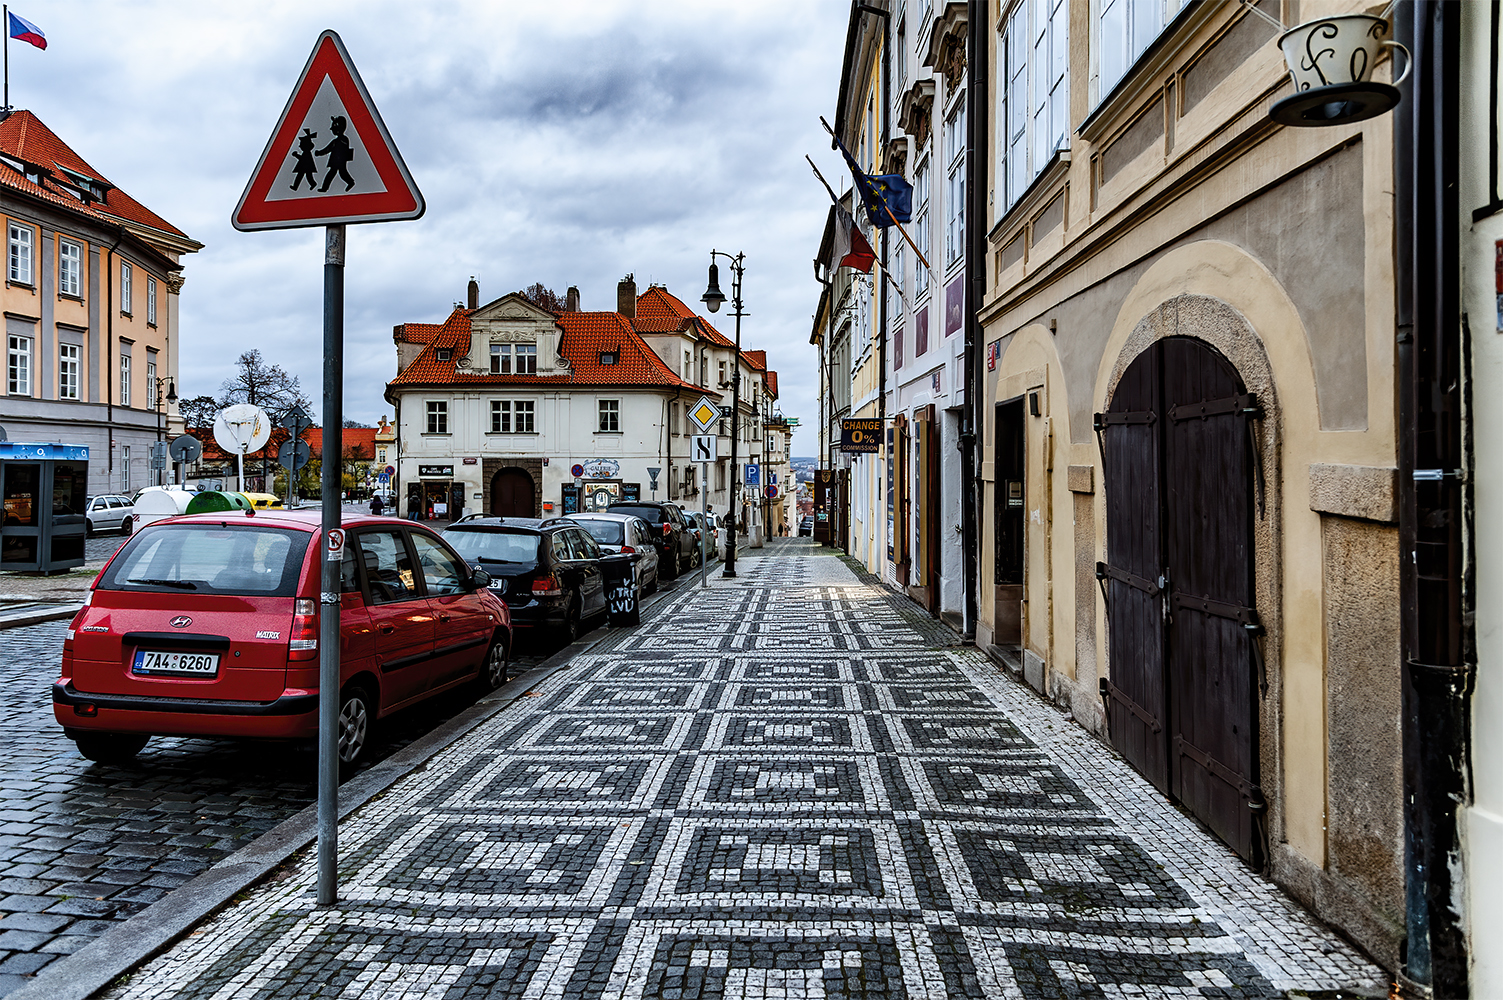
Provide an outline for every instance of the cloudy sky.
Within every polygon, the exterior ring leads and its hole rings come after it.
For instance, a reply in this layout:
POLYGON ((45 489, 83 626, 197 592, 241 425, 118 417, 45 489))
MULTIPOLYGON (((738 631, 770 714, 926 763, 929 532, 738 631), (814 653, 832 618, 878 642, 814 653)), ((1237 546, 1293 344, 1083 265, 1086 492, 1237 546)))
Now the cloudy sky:
MULTIPOLYGON (((321 29, 339 31, 428 203, 424 219, 351 228, 346 281, 346 413, 369 423, 390 410, 381 393, 395 369, 392 325, 442 320, 476 276, 484 302, 539 280, 559 291, 578 284, 584 309, 614 308, 616 281, 633 271, 641 288, 658 281, 692 305, 702 295, 710 247, 747 253, 743 347, 766 350, 780 377, 783 413, 816 422, 817 359, 808 339, 818 288, 810 271, 829 201, 801 157, 810 152, 834 182, 839 166, 817 119, 833 115, 848 7, 842 0, 768 0, 753 5, 704 0, 504 0, 452 2, 54 3, 24 0, 11 8, 47 33, 47 52, 11 42, 11 103, 33 111, 104 175, 206 246, 183 263, 181 394, 217 393, 238 351, 252 345, 299 376, 315 401, 320 401, 322 230, 238 234, 228 219, 321 29)), ((795 454, 814 454, 813 434, 806 429, 795 439, 795 454)))

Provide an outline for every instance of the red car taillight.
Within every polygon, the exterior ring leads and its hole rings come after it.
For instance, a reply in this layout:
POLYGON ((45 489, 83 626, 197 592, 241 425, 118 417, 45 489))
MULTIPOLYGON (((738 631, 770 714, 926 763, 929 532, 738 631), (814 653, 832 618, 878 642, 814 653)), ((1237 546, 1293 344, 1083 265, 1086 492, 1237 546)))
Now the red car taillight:
POLYGON ((288 659, 292 661, 303 661, 316 659, 318 655, 318 635, 319 625, 315 602, 310 599, 296 599, 294 610, 294 616, 290 633, 288 659))
POLYGON ((670 522, 663 522, 662 529, 664 536, 668 536, 671 532, 671 528, 672 526, 670 522))
POLYGON ((532 592, 534 596, 548 596, 553 597, 562 596, 564 592, 558 580, 553 575, 536 578, 532 583, 532 592))
POLYGON ((636 551, 634 547, 627 545, 623 545, 619 551, 623 554, 632 554, 636 551))

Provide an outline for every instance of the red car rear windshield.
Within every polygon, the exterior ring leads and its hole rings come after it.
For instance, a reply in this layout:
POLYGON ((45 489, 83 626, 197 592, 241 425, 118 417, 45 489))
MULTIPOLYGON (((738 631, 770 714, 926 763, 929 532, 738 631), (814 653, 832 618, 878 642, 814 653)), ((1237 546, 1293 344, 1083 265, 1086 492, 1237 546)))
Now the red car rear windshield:
POLYGON ((193 593, 217 595, 294 597, 310 536, 307 532, 271 527, 181 523, 147 526, 134 534, 111 564, 97 586, 101 590, 193 593))

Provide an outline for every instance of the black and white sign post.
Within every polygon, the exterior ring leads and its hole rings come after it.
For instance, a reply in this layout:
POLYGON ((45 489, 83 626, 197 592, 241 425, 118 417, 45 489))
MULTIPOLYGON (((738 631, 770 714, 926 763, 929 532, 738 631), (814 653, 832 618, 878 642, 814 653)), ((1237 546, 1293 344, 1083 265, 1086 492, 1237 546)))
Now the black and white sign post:
POLYGON ((707 546, 709 530, 707 501, 710 463, 717 461, 718 437, 712 434, 693 435, 691 451, 694 461, 701 463, 702 527, 700 545, 700 555, 701 583, 702 589, 707 589, 707 546))
POLYGON ((231 219, 236 229, 244 231, 325 226, 323 340, 322 543, 320 547, 317 858, 319 906, 337 903, 337 839, 339 767, 371 724, 366 701, 341 689, 340 637, 341 567, 346 534, 341 526, 344 277, 346 224, 414 219, 423 215, 425 203, 337 33, 322 32, 231 219), (317 173, 326 170, 320 187, 317 173))

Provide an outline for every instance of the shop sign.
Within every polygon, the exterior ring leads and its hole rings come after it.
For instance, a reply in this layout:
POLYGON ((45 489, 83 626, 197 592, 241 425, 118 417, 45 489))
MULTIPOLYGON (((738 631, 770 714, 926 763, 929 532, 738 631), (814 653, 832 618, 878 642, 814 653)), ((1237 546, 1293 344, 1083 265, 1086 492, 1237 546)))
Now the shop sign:
POLYGON ((478 465, 478 457, 464 457, 462 460, 462 464, 466 466, 478 465))
POLYGON ((883 427, 882 418, 841 419, 841 440, 840 451, 844 453, 878 453, 881 449, 880 437, 883 427))
POLYGON ((583 463, 584 476, 592 479, 614 478, 618 476, 620 468, 620 462, 610 459, 594 458, 583 463))
POLYGON ((452 478, 453 474, 453 465, 420 465, 418 472, 420 478, 452 478))

